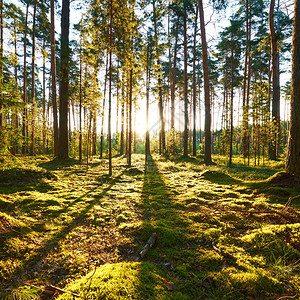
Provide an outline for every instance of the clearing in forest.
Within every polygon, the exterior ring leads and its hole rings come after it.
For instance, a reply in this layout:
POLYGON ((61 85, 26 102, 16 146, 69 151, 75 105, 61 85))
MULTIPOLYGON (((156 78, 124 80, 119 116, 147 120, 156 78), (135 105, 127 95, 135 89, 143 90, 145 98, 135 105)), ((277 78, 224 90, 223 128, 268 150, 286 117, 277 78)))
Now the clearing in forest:
POLYGON ((236 164, 231 167, 221 165, 222 161, 214 160, 220 164, 207 167, 197 158, 168 160, 154 155, 145 164, 143 155, 133 155, 133 168, 128 168, 124 157, 114 158, 113 177, 107 177, 107 161, 94 159, 88 168, 74 160, 58 161, 44 157, 17 159, 13 162, 2 162, 0 180, 0 298, 15 299, 50 299, 54 297, 61 299, 142 299, 261 299, 296 298, 300 293, 299 263, 300 259, 300 234, 299 187, 286 181, 277 183, 278 175, 272 176, 283 167, 280 162, 268 167, 247 167, 236 164), (141 260, 139 253, 153 233, 156 233, 156 242, 141 260))

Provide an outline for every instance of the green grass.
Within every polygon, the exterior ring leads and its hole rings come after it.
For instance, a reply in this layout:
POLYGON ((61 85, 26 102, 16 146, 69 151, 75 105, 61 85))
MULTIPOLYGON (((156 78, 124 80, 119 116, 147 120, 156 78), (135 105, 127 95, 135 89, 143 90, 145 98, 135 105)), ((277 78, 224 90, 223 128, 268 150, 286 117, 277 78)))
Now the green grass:
MULTIPOLYGON (((299 195, 299 187, 292 185, 276 184, 283 166, 282 161, 266 162, 265 166, 243 166, 243 160, 234 157, 234 165, 229 167, 225 158, 214 156, 214 165, 206 167, 200 158, 163 158, 155 155, 145 164, 143 155, 133 155, 133 167, 128 168, 124 157, 113 158, 114 174, 109 178, 107 161, 94 159, 88 167, 75 160, 59 161, 43 157, 6 160, 0 166, 1 177, 0 186, 0 299, 43 299, 45 286, 51 284, 80 295, 84 299, 274 299, 282 297, 295 298, 300 292, 299 264, 300 260, 300 215, 296 200, 284 207, 289 198, 299 195), (143 260, 139 259, 138 254, 154 231, 158 234, 155 246, 149 250, 143 260), (231 255, 234 259, 223 256, 220 251, 231 255)), ((71 293, 60 294, 59 299, 72 299, 71 293)))

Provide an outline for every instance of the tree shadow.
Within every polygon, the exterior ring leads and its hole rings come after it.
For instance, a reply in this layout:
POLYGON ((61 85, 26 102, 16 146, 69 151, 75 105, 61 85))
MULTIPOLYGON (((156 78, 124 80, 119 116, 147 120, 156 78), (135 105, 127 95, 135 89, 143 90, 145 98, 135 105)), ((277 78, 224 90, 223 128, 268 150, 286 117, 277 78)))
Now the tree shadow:
POLYGON ((38 166, 43 168, 49 171, 53 171, 55 170, 62 169, 76 165, 78 165, 82 164, 78 161, 80 160, 70 159, 62 159, 54 158, 53 160, 45 162, 40 163, 38 166))
MULTIPOLYGON (((107 195, 108 191, 119 181, 123 173, 122 171, 120 174, 113 178, 111 178, 110 182, 107 182, 108 186, 103 189, 101 193, 94 195, 92 199, 85 202, 85 206, 79 210, 76 211, 72 216, 72 221, 71 221, 64 225, 62 225, 60 229, 47 239, 45 239, 44 243, 36 249, 34 253, 26 255, 26 257, 22 260, 22 264, 13 272, 10 275, 10 280, 14 281, 16 277, 17 278, 30 279, 34 272, 38 272, 39 268, 40 268, 39 264, 51 251, 59 246, 60 241, 62 241, 71 231, 82 223, 83 223, 89 212, 103 197, 107 195)), ((61 214, 68 211, 68 209, 89 194, 95 191, 100 185, 98 185, 74 200, 65 207, 58 212, 61 214)), ((1 237, 1 243, 4 243, 6 239, 14 237, 22 233, 15 230, 10 231, 1 237)), ((44 223, 38 223, 30 228, 26 228, 31 232, 35 230, 40 232, 43 231, 43 226, 49 222, 48 217, 44 223)))
MULTIPOLYGON (((186 233, 188 225, 185 220, 181 216, 181 210, 182 206, 175 202, 173 198, 173 192, 168 186, 156 163, 150 155, 145 164, 145 168, 143 185, 141 198, 142 200, 138 207, 141 211, 143 221, 141 226, 136 233, 140 242, 141 240, 140 249, 144 246, 151 235, 155 232, 157 235, 157 240, 155 246, 149 249, 145 257, 141 259, 141 263, 138 280, 143 284, 137 287, 137 292, 143 299, 150 298, 154 299, 158 296, 161 296, 159 289, 168 289, 169 282, 179 280, 179 275, 175 269, 183 264, 185 259, 181 252, 186 250, 189 246, 186 233), (145 282, 145 273, 148 272, 148 282, 145 282), (147 290, 144 287, 148 284, 147 290)), ((182 290, 174 293, 174 299, 186 298, 186 294, 182 294, 182 290)), ((190 292, 198 298, 197 286, 190 292)))

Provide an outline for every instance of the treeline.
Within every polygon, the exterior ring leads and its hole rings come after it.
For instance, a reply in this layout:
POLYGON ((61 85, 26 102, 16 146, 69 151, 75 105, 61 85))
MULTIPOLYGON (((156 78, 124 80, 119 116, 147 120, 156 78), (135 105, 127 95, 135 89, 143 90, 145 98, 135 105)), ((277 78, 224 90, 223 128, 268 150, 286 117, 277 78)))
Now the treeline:
POLYGON ((130 166, 132 151, 157 151, 161 154, 204 155, 206 164, 211 162, 211 152, 227 155, 230 163, 234 154, 243 155, 247 163, 252 155, 258 165, 266 158, 276 159, 285 151, 289 127, 289 115, 290 83, 280 86, 281 65, 287 64, 291 53, 292 20, 288 13, 292 10, 293 1, 286 1, 277 8, 274 0, 268 1, 245 0, 232 3, 233 12, 229 20, 229 25, 220 32, 216 44, 206 40, 206 25, 212 9, 223 15, 228 3, 221 0, 211 1, 209 10, 203 7, 202 0, 167 1, 163 0, 83 0, 78 11, 82 14, 79 22, 75 24, 70 36, 70 0, 62 0, 62 7, 53 1, 23 0, 13 3, 0 0, 0 153, 25 154, 50 153, 61 158, 99 156, 109 155, 111 173, 111 157, 115 154, 126 154, 130 166), (149 129, 149 107, 155 103, 158 108, 158 130, 151 140, 148 129, 143 140, 135 132, 135 114, 142 102, 146 104, 145 121, 149 129), (55 13, 62 17, 60 38, 55 32, 55 13), (116 124, 116 132, 112 133, 112 121, 116 124), (204 128, 200 125, 205 114, 204 128), (107 123, 107 135, 105 129, 107 123))

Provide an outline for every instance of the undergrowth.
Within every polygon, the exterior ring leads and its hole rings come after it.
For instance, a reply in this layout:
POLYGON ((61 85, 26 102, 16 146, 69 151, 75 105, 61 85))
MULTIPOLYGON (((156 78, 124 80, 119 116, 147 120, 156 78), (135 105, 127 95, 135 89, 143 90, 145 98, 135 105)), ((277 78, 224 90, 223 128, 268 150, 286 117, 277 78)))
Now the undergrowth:
POLYGON ((273 175, 282 169, 282 162, 267 162, 265 166, 246 166, 236 157, 233 166, 227 166, 223 157, 216 157, 214 165, 206 167, 199 158, 182 159, 178 158, 167 159, 157 156, 150 157, 145 165, 144 155, 133 155, 133 168, 128 168, 124 157, 113 158, 114 169, 112 178, 107 175, 107 160, 93 159, 89 167, 74 160, 63 161, 51 160, 45 156, 4 161, 0 166, 0 299, 72 299, 77 294, 83 299, 263 299, 296 298, 300 293, 299 263, 300 259, 300 217, 298 203, 299 187, 286 183, 278 185, 276 180, 282 175, 273 175), (158 235, 154 247, 149 249, 144 259, 139 259, 139 252, 154 232, 158 235))

